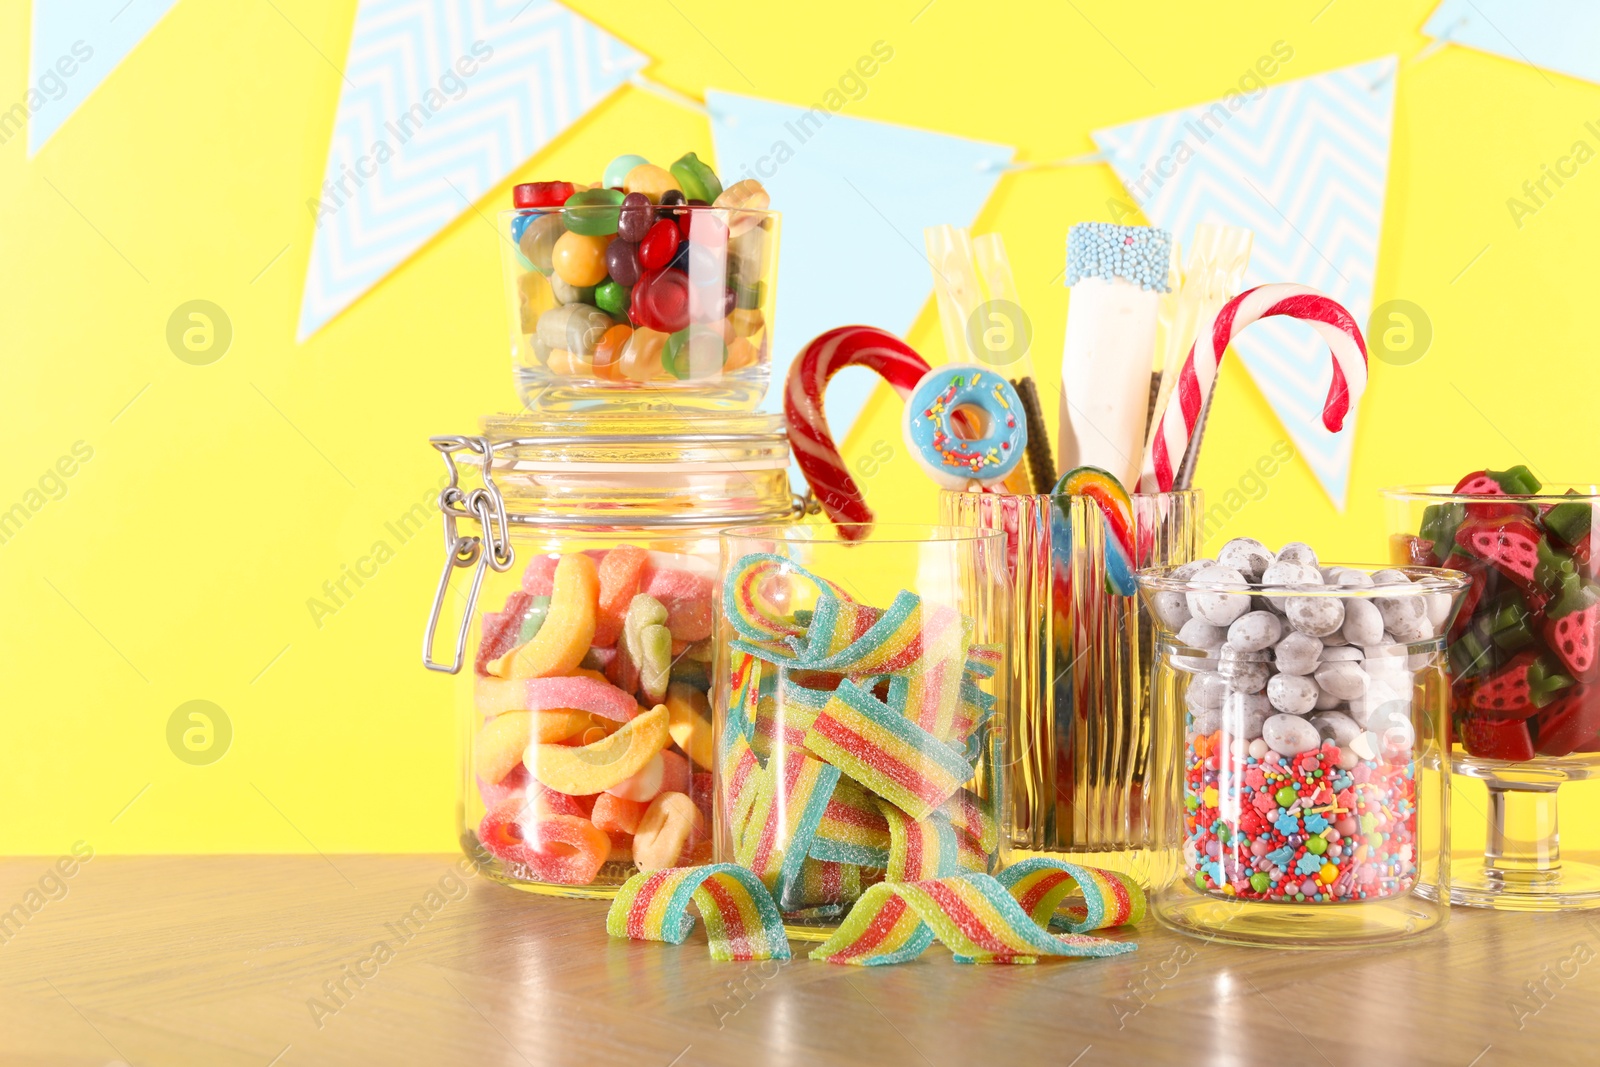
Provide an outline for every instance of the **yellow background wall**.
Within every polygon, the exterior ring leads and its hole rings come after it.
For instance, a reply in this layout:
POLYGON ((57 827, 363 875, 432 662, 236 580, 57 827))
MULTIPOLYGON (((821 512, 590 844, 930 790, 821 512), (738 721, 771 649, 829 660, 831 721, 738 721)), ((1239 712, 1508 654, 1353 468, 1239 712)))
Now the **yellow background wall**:
MULTIPOLYGON (((0 762, 0 852, 57 853, 83 838, 101 852, 418 850, 453 848, 452 682, 419 666, 419 632, 442 556, 436 529, 406 541, 348 604, 316 625, 305 602, 385 535, 384 524, 436 490, 440 466, 425 437, 473 428, 479 413, 511 406, 494 233, 470 213, 303 346, 293 338, 313 227, 305 202, 321 183, 354 0, 182 1, 31 161, 19 136, 0 146, 0 445, 0 511, 21 500, 77 441, 93 454, 0 550, 0 640, 6 731, 0 762), (232 348, 209 367, 180 363, 164 341, 171 311, 194 298, 216 302, 233 322, 232 348), (208 766, 185 765, 167 748, 167 721, 179 704, 198 698, 222 707, 234 730, 227 756, 208 766)), ((1600 166, 1589 167, 1518 227, 1505 201, 1580 138, 1600 148, 1600 88, 1457 47, 1402 66, 1376 302, 1406 298, 1432 318, 1432 350, 1408 367, 1373 364, 1345 514, 1335 513, 1305 467, 1292 463, 1218 535, 1311 540, 1329 557, 1378 557, 1386 532, 1377 487, 1522 461, 1554 480, 1600 477, 1600 444, 1590 412, 1600 376, 1584 324, 1596 275, 1591 247, 1600 222, 1600 166)), ((1421 48, 1429 0, 1301 0, 1228 4, 1225 17, 1190 3, 995 3, 990 0, 824 0, 803 5, 586 1, 573 6, 655 59, 653 78, 695 96, 708 86, 748 91, 719 52, 739 58, 763 97, 810 102, 874 39, 896 51, 850 113, 1018 145, 1020 159, 1051 160, 1093 150, 1088 131, 1219 96, 1278 39, 1296 50, 1284 79, 1421 48)), ((1004 232, 1052 397, 1068 293, 1058 284, 1065 229, 1123 194, 1107 166, 1082 166, 1005 176, 975 228, 1004 232)), ((706 121, 653 96, 627 88, 482 201, 498 209, 515 180, 593 177, 622 150, 667 160, 688 148, 712 156, 706 121)), ((1231 488, 1283 432, 1236 363, 1225 370, 1197 481, 1213 493, 1231 488)), ((865 487, 878 509, 912 521, 934 515, 934 493, 898 448, 897 408, 878 402, 846 449, 854 457, 887 438, 897 454, 865 487)), ((28 86, 29 3, 0 2, 0 103, 21 99, 28 86)), ((930 303, 909 339, 939 361, 943 347, 930 303)))

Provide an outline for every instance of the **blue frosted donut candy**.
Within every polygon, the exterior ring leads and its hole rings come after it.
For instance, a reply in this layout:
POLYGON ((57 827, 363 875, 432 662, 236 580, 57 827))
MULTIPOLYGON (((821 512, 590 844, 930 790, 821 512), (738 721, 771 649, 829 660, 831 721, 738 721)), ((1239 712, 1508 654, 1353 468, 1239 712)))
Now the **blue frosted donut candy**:
POLYGON ((1027 443, 1027 432, 1019 396, 1006 378, 978 364, 957 363, 934 368, 922 377, 906 400, 903 429, 905 439, 913 457, 936 482, 945 487, 960 488, 972 480, 994 482, 1003 479, 1022 461, 1027 443), (956 434, 952 427, 952 414, 959 410, 970 413, 964 421, 978 435, 970 439, 956 434))

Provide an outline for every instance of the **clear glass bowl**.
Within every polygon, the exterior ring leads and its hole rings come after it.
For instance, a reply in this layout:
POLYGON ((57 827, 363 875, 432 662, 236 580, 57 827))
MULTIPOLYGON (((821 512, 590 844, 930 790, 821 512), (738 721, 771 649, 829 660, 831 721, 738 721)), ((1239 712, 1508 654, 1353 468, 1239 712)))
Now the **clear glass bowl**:
MULTIPOLYGON (((627 404, 636 408, 752 410, 766 393, 770 376, 780 216, 778 212, 682 205, 643 207, 653 216, 643 241, 629 242, 618 234, 620 208, 596 206, 514 209, 498 215, 513 369, 520 397, 531 410, 574 411, 627 404)), ((622 221, 623 231, 634 233, 639 225, 622 221)))
POLYGON ((1332 947, 1403 939, 1431 928, 1445 918, 1439 892, 1448 888, 1448 686, 1444 640, 1434 632, 1449 624, 1467 577, 1442 569, 1406 568, 1403 579, 1368 567, 1345 567, 1352 582, 1375 577, 1384 585, 1233 586, 1176 578, 1169 567, 1141 572, 1138 582, 1160 632, 1155 673, 1158 766, 1174 768, 1184 824, 1182 876, 1151 895, 1160 922, 1181 932, 1213 940, 1292 947, 1332 947), (1352 646, 1347 633, 1373 643, 1352 646), (1414 891, 1433 886, 1433 900, 1414 891))
POLYGON ((1437 562, 1469 572, 1473 583, 1449 636, 1454 727, 1453 770, 1468 781, 1457 781, 1458 817, 1451 884, 1453 903, 1531 911, 1600 907, 1600 664, 1593 654, 1600 639, 1600 587, 1595 581, 1594 553, 1600 533, 1594 521, 1600 491, 1592 484, 1559 484, 1527 497, 1457 495, 1450 486, 1407 486, 1385 490, 1392 557, 1398 562, 1437 562))
POLYGON ((713 699, 717 742, 715 857, 753 869, 771 889, 793 935, 808 939, 827 935, 866 887, 882 880, 921 880, 972 870, 995 874, 1004 858, 1002 769, 996 758, 1005 728, 1002 676, 1009 632, 1008 593, 1001 534, 972 529, 878 524, 872 527, 762 526, 726 530, 722 538, 713 699))

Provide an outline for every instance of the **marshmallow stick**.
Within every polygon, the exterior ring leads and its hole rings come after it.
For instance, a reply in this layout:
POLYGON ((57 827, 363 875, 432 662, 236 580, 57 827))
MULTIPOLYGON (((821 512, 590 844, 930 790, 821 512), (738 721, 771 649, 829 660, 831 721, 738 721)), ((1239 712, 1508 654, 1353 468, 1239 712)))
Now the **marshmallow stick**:
POLYGON ((996 364, 998 369, 1009 378, 1022 403, 1028 434, 1026 461, 1028 483, 1034 493, 1047 494, 1053 490, 1056 479, 1055 465, 1031 356, 1031 326, 1022 308, 1002 236, 996 232, 972 238, 972 245, 977 271, 987 293, 990 309, 989 320, 1004 329, 1007 346, 1004 365, 996 364))
POLYGON ((1063 355, 1058 466, 1062 471, 1088 465, 1112 472, 1126 485, 1138 480, 1149 401, 1149 381, 1161 295, 1169 289, 1170 235, 1162 229, 1092 222, 1075 225, 1068 233, 1066 282, 1072 290, 1063 355))
POLYGON ((970 350, 967 335, 968 325, 983 299, 975 263, 973 245, 967 230, 945 224, 925 229, 924 234, 927 256, 932 267, 935 295, 949 363, 977 362, 977 354, 970 350))

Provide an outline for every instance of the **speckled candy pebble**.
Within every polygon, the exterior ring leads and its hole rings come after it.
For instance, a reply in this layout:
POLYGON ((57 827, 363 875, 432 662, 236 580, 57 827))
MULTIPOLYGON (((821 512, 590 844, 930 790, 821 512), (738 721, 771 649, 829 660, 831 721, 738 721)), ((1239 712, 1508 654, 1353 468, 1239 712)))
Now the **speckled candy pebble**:
POLYGON ((1235 538, 1224 545, 1217 558, 1217 563, 1235 568, 1251 582, 1259 582, 1265 569, 1274 561, 1273 553, 1260 541, 1250 538, 1235 538))
POLYGON ((1345 616, 1345 607, 1342 599, 1329 596, 1289 597, 1285 604, 1285 613, 1290 625, 1297 631, 1314 637, 1323 638, 1338 632, 1343 624, 1345 616))
POLYGON ((1269 671, 1265 657, 1255 653, 1240 651, 1225 643, 1220 650, 1218 672, 1227 683, 1230 690, 1244 694, 1261 692, 1267 683, 1269 671))
POLYGON ((1363 646, 1376 644, 1383 639, 1384 623, 1377 606, 1371 602, 1360 598, 1349 598, 1345 604, 1345 616, 1341 632, 1346 641, 1353 645, 1363 646))
POLYGON ((1205 710, 1218 711, 1222 706, 1227 687, 1221 675, 1216 672, 1198 672, 1193 675, 1185 694, 1186 704, 1190 711, 1205 710))
POLYGON ((1100 222, 1085 222, 1074 225, 1068 232, 1066 284, 1071 288, 1084 278, 1097 278, 1109 281, 1121 279, 1150 291, 1169 292, 1169 261, 1171 254, 1171 237, 1165 229, 1141 226, 1129 226, 1100 222))
POLYGON ((1260 693, 1247 693, 1229 692, 1225 697, 1221 710, 1221 728, 1228 736, 1241 739, 1247 742, 1262 737, 1265 722, 1272 716, 1273 710, 1264 695, 1260 693))
POLYGON ((1179 643, 1193 648, 1210 649, 1220 648, 1226 640, 1226 631, 1199 618, 1191 618, 1181 627, 1176 636, 1179 643))
POLYGON ((1368 682, 1368 675, 1360 666, 1351 662, 1333 662, 1321 666, 1314 675, 1318 687, 1324 692, 1338 700, 1345 701, 1353 700, 1366 694, 1368 682))
POLYGON ((1310 546, 1302 542, 1290 542, 1281 547, 1275 557, 1275 562, 1296 562, 1308 565, 1314 568, 1318 567, 1318 557, 1310 546))
POLYGON ((1165 627, 1175 632, 1181 628, 1191 618, 1185 594, 1171 591, 1158 591, 1150 595, 1151 607, 1165 627))
MULTIPOLYGON (((1248 593, 1212 592, 1187 593, 1187 606, 1192 615, 1217 627, 1226 627, 1247 612, 1251 606, 1248 593)), ((1196 583, 1245 587, 1247 583, 1242 574, 1234 568, 1213 564, 1196 572, 1190 580, 1196 583)))
POLYGON ((1283 673, 1298 675, 1309 675, 1316 669, 1324 648, 1323 643, 1317 638, 1292 630, 1275 646, 1274 659, 1278 670, 1283 673))
POLYGON ((1251 611, 1241 616, 1228 627, 1227 642, 1229 646, 1241 652, 1258 652, 1277 644, 1283 633, 1282 623, 1276 614, 1266 611, 1251 611))
POLYGON ((1262 727, 1262 738, 1271 750, 1285 756, 1293 756, 1314 750, 1320 746, 1321 738, 1314 726, 1304 718, 1292 715, 1280 714, 1267 717, 1262 727))
POLYGON ((1279 673, 1269 679, 1266 688, 1266 696, 1274 708, 1283 714, 1306 715, 1313 710, 1318 693, 1318 687, 1309 677, 1295 674, 1279 673))
POLYGON ((1313 713, 1308 719, 1324 740, 1331 740, 1343 749, 1351 744, 1354 739, 1361 734, 1362 728, 1348 715, 1335 711, 1326 711, 1313 713))

